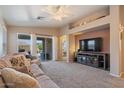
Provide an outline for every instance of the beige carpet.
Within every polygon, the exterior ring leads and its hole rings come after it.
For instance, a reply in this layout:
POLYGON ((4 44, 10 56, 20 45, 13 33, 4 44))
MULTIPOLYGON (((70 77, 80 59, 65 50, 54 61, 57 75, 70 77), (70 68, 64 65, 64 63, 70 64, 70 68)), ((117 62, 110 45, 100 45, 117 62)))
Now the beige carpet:
POLYGON ((58 62, 42 62, 42 68, 47 75, 60 87, 65 88, 105 88, 120 87, 124 87, 124 79, 122 79, 110 76, 108 71, 106 71, 99 69, 84 65, 76 63, 72 63, 58 62))

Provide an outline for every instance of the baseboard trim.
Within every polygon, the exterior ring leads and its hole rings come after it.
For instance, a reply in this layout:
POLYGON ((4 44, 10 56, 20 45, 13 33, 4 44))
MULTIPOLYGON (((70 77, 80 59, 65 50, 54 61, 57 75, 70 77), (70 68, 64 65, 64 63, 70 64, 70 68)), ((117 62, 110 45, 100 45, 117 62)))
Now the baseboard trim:
POLYGON ((116 77, 120 77, 120 75, 115 75, 117 74, 110 73, 110 75, 116 77))

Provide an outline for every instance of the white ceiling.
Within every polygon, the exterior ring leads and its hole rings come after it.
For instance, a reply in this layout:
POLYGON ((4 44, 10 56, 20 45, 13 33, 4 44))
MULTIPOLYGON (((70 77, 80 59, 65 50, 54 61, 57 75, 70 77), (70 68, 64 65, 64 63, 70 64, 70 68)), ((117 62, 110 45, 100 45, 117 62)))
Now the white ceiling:
POLYGON ((28 5, 24 6, 20 5, 6 5, 4 6, 0 6, 2 13, 3 17, 5 21, 8 25, 17 26, 34 26, 38 27, 36 26, 43 27, 60 27, 72 22, 76 20, 86 16, 93 13, 94 12, 98 11, 105 8, 108 8, 108 6, 102 5, 71 5, 69 6, 69 10, 71 13, 72 14, 68 17, 61 20, 63 21, 59 21, 52 19, 46 20, 47 18, 48 16, 49 15, 44 12, 40 10, 45 7, 42 5, 28 5), (41 16, 46 17, 45 19, 39 21, 35 19, 38 15, 43 15, 41 16))

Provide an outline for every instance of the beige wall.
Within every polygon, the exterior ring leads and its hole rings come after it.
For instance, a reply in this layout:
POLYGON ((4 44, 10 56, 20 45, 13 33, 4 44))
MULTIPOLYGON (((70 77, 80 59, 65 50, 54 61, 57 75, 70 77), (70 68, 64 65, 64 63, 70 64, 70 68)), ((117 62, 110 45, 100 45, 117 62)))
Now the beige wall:
POLYGON ((68 48, 69 46, 68 54, 69 52, 68 56, 69 54, 68 59, 69 60, 67 61, 72 62, 74 61, 75 53, 75 48, 76 44, 75 39, 75 35, 71 34, 69 36, 69 43, 68 48))
POLYGON ((17 33, 25 33, 32 34, 30 33, 36 34, 34 33, 44 35, 56 36, 57 37, 59 33, 58 29, 54 28, 46 28, 32 27, 19 27, 9 26, 7 27, 8 33, 8 53, 13 53, 17 52, 17 33))
POLYGON ((96 31, 85 32, 85 33, 78 35, 75 36, 75 41, 76 45, 75 43, 76 47, 76 50, 79 49, 79 40, 85 39, 94 38, 101 37, 103 40, 103 45, 102 52, 106 52, 109 53, 110 51, 110 34, 109 27, 108 29, 104 29, 96 31))
POLYGON ((120 28, 119 30, 120 23, 119 14, 120 16, 119 11, 119 6, 118 6, 114 5, 116 6, 111 6, 110 9, 110 74, 114 76, 118 76, 119 78, 120 74, 120 28))
POLYGON ((124 56, 123 58, 124 54, 124 4, 123 6, 120 6, 120 22, 123 27, 122 29, 120 29, 122 35, 121 40, 121 51, 120 49, 121 55, 121 64, 120 62, 121 66, 121 69, 120 70, 123 75, 124 78, 124 56))

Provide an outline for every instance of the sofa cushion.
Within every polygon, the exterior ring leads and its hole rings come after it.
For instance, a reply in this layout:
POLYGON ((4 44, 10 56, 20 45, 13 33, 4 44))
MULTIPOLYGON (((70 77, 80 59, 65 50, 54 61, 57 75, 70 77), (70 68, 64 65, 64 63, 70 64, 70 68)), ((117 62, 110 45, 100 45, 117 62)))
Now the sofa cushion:
POLYGON ((44 73, 37 64, 31 64, 31 69, 32 67, 31 71, 35 77, 37 77, 43 75, 44 75, 44 73))
POLYGON ((27 74, 22 73, 15 70, 11 68, 3 68, 1 72, 1 74, 7 86, 13 88, 35 88, 40 87, 39 83, 38 82, 35 78, 32 77, 27 74))
POLYGON ((5 67, 10 67, 10 64, 9 66, 8 62, 3 61, 5 60, 0 59, 0 69, 4 68, 5 67))
POLYGON ((0 76, 0 88, 5 88, 5 84, 2 78, 2 76, 0 76))
POLYGON ((1 58, 1 60, 5 62, 7 65, 7 67, 12 67, 10 60, 12 56, 11 55, 7 55, 1 58))
POLYGON ((0 71, 0 88, 5 88, 5 82, 3 80, 1 73, 1 68, 0 71))
POLYGON ((33 77, 35 76, 33 74, 30 70, 29 72, 26 66, 22 66, 24 67, 16 68, 17 71, 28 74, 33 77))
POLYGON ((35 64, 34 63, 38 65, 41 65, 41 62, 39 58, 36 59, 32 60, 31 59, 31 64, 35 64))
POLYGON ((35 79, 37 79, 39 83, 42 88, 59 88, 48 76, 44 75, 38 77, 35 79))

